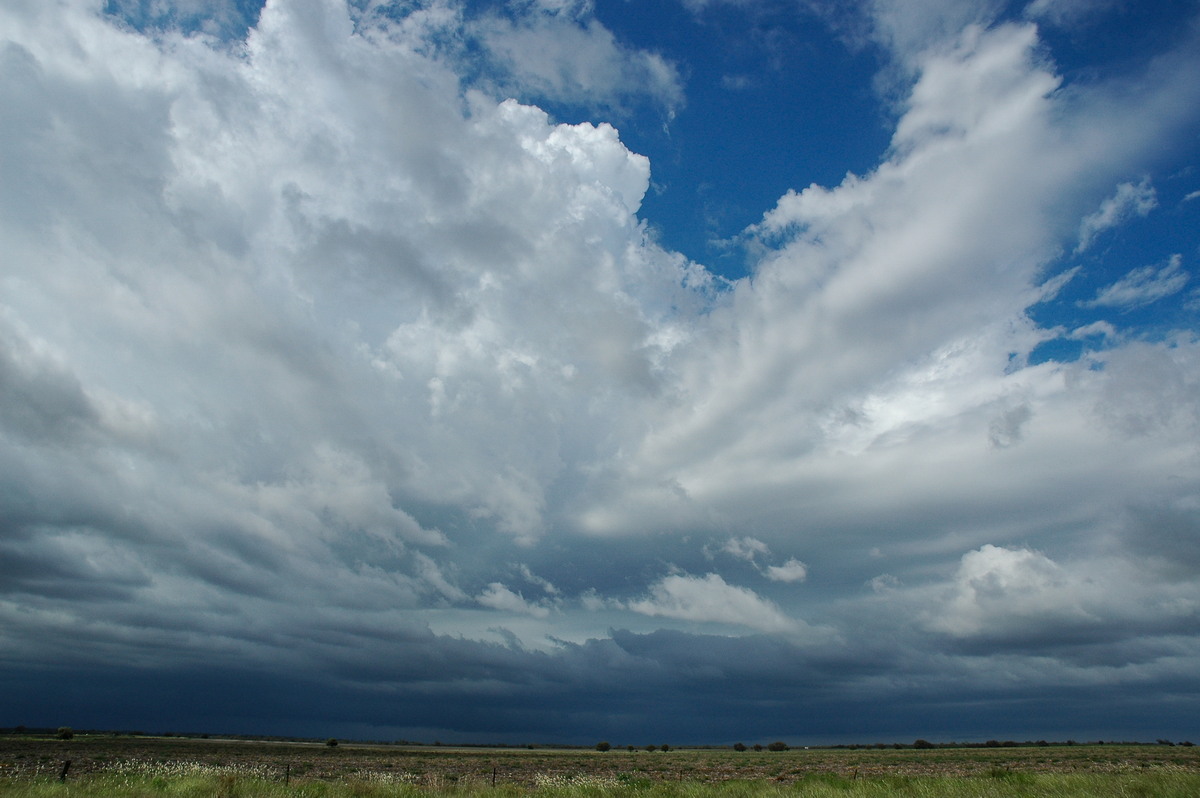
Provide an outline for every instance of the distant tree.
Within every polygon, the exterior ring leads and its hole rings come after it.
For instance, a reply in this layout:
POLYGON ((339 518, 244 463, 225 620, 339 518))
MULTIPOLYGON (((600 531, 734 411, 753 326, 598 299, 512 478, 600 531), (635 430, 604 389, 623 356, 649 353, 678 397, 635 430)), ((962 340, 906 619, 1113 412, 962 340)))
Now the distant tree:
POLYGON ((666 752, 670 750, 670 746, 667 744, 663 744, 659 746, 660 750, 666 752))
POLYGON ((597 751, 604 752, 609 751, 612 747, 610 743, 606 741, 602 741, 597 743, 595 747, 597 751))
POLYGON ((753 750, 757 752, 761 752, 763 750, 763 746, 761 744, 757 743, 753 745, 753 750))
POLYGON ((645 748, 648 752, 652 752, 656 750, 657 746, 653 744, 649 744, 645 746, 645 748))
POLYGON ((789 746, 785 743, 781 741, 775 741, 768 745, 767 747, 769 751, 774 751, 776 752, 789 750, 789 746))
POLYGON ((743 743, 739 742, 733 745, 733 749, 736 751, 742 752, 747 750, 747 746, 743 743))
POLYGON ((923 739, 916 739, 913 744, 913 748, 920 749, 929 749, 934 748, 934 745, 928 741, 923 739))
POLYGON ((632 753, 635 749, 635 746, 631 744, 630 744, 626 746, 628 751, 632 753))
POLYGON ((62 726, 57 729, 56 735, 58 739, 65 740, 69 740, 73 738, 74 734, 72 727, 66 726, 62 726))
POLYGON ((334 747, 338 746, 339 742, 336 738, 330 738, 325 741, 326 746, 330 747, 334 747))

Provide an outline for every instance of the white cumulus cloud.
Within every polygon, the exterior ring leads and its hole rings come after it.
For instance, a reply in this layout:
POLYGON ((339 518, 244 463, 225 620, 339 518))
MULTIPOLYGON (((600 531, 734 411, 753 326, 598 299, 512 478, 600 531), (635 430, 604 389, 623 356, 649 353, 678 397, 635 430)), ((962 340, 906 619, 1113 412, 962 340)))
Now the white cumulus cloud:
POLYGON ((778 606, 748 589, 728 584, 719 574, 710 573, 700 577, 683 574, 672 574, 664 577, 650 586, 650 593, 644 598, 627 602, 627 609, 646 615, 708 623, 730 624, 768 632, 787 632, 797 630, 797 623, 786 615, 778 606))
POLYGON ((955 636, 963 636, 1009 630, 1013 627, 1050 619, 1094 624, 1098 619, 1088 614, 1081 605, 1079 591, 1082 585, 1045 555, 1028 549, 1009 549, 988 544, 964 555, 954 581, 953 590, 946 603, 930 613, 930 625, 955 636))
POLYGON ((773 581, 788 582, 797 582, 804 581, 808 575, 808 568, 806 564, 794 558, 791 558, 781 565, 775 566, 767 566, 763 571, 767 578, 773 581))

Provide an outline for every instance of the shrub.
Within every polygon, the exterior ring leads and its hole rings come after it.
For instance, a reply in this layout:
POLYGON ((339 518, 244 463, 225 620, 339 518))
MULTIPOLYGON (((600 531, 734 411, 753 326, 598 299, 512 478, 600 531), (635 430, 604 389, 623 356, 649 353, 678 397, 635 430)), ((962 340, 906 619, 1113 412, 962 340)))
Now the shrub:
POLYGON ((597 743, 595 747, 597 751, 604 752, 609 751, 612 747, 610 743, 606 741, 602 741, 597 743))
POLYGON ((73 738, 74 734, 72 727, 67 726, 58 727, 56 734, 57 738, 63 740, 69 740, 73 738))
POLYGON ((926 740, 922 739, 917 739, 913 744, 913 748, 920 749, 931 749, 935 746, 930 742, 926 740))
POLYGON ((741 752, 747 750, 747 746, 743 743, 739 742, 733 745, 733 750, 741 752))
POLYGON ((335 747, 339 744, 337 738, 330 738, 325 741, 326 746, 331 747, 335 747))
POLYGON ((652 752, 656 750, 657 746, 653 744, 649 744, 645 746, 645 748, 648 752, 652 752))
POLYGON ((768 745, 767 747, 769 751, 784 751, 789 750, 789 746, 785 743, 781 741, 775 741, 768 745))
POLYGON ((663 744, 659 746, 660 750, 666 752, 670 750, 670 746, 667 744, 663 744))

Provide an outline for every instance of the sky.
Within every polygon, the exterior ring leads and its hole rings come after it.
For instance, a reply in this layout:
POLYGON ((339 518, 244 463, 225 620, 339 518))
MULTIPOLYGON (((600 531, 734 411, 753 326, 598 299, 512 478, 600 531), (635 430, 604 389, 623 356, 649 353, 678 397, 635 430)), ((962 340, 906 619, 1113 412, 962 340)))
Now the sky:
POLYGON ((1200 2, 1177 0, 268 0, 0 0, 0 725, 247 733, 433 742, 700 743, 1200 738, 1200 155, 1200 2))

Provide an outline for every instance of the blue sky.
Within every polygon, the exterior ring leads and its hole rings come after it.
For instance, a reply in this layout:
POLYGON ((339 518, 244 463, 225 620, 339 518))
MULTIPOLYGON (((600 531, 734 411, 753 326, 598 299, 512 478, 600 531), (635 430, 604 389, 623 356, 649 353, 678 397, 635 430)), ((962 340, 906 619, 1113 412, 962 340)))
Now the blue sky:
POLYGON ((681 743, 1194 738, 1200 683, 1200 284, 1200 6, 1193 2, 890 0, 528 0, 496 1, 7 0, 0 5, 0 670, 7 723, 475 742, 681 743))

